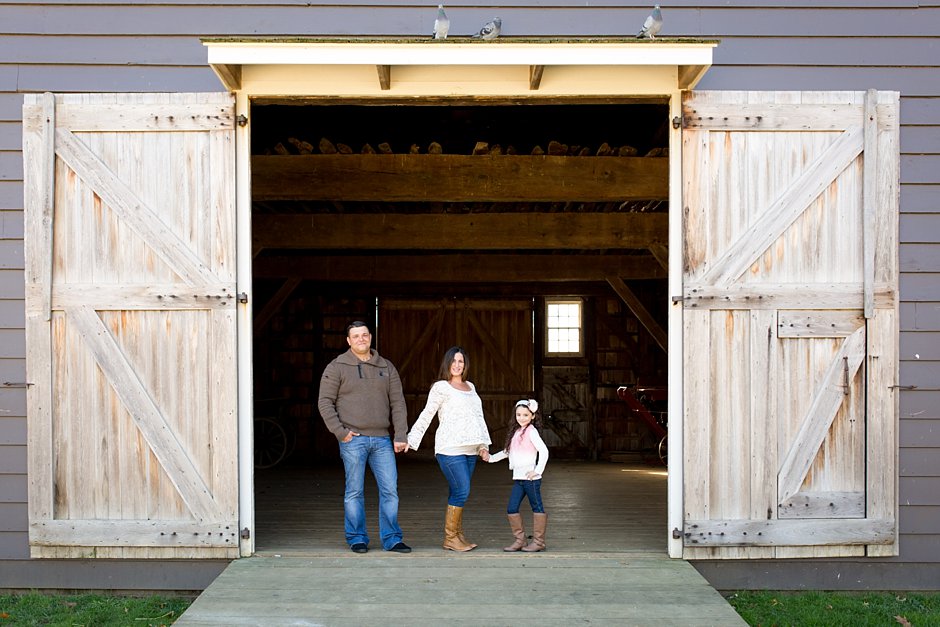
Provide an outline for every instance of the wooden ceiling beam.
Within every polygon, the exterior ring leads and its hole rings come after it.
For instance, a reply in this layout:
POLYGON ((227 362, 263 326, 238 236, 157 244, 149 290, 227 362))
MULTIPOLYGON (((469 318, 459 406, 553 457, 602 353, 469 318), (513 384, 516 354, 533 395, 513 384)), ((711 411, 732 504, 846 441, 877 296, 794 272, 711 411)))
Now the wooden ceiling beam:
POLYGON ((665 279, 668 273, 649 255, 578 255, 472 254, 468 255, 393 255, 311 256, 296 255, 262 256, 255 259, 253 274, 256 278, 289 278, 315 281, 403 283, 528 283, 541 282, 550 283, 580 281, 605 281, 610 274, 627 280, 644 279, 665 279))
POLYGON ((652 244, 668 242, 668 215, 664 213, 481 213, 474 214, 325 214, 257 215, 253 217, 253 249, 258 250, 273 248, 287 249, 338 250, 578 250, 645 249, 652 244))
POLYGON ((254 201, 301 200, 328 200, 390 202, 557 202, 568 201, 591 202, 619 202, 631 200, 669 200, 668 172, 669 159, 661 157, 586 157, 535 155, 503 155, 481 156, 442 154, 337 154, 333 155, 256 155, 251 158, 252 178, 252 197, 254 201))

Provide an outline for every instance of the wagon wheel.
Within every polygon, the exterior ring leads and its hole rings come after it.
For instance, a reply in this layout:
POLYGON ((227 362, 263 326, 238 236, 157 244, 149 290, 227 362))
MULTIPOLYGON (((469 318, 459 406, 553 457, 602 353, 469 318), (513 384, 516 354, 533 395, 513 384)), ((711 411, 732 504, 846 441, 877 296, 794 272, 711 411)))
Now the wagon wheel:
POLYGON ((665 435, 660 441, 658 445, 658 455, 660 459, 664 466, 667 466, 667 441, 668 435, 665 435))
POLYGON ((273 467, 282 461, 287 456, 289 445, 289 439, 286 431, 276 420, 268 417, 259 417, 254 420, 254 468, 264 469, 273 467))

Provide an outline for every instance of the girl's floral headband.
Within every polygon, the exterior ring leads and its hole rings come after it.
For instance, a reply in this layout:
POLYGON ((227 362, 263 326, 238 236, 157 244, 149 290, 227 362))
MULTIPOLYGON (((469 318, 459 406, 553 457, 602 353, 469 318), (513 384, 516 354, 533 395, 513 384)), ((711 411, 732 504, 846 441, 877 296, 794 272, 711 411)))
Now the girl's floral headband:
POLYGON ((518 401, 514 407, 525 406, 533 413, 538 411, 539 406, 538 402, 534 399, 524 399, 518 401))

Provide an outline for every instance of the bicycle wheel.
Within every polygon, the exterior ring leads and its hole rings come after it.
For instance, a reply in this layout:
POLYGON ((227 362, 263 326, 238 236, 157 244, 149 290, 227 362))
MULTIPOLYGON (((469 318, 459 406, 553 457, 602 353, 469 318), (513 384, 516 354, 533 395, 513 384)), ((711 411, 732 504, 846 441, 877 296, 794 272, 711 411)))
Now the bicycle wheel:
POLYGON ((662 438, 659 443, 658 448, 658 455, 660 459, 664 466, 667 466, 667 441, 668 435, 662 438))
POLYGON ((254 467, 261 469, 270 468, 281 462, 287 454, 288 446, 288 437, 286 431, 276 420, 266 417, 261 417, 254 420, 254 467))

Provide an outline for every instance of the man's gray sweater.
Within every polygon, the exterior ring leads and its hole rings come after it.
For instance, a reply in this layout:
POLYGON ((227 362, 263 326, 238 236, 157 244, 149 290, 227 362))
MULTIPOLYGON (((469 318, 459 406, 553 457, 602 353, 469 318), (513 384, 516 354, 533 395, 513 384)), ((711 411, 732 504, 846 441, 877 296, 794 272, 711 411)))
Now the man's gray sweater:
POLYGON ((318 408, 327 427, 339 440, 343 440, 351 430, 365 436, 381 437, 389 435, 390 417, 394 432, 394 442, 407 442, 407 410, 399 374, 393 364, 372 350, 369 361, 360 360, 350 349, 335 359, 325 368, 320 382, 318 408))

